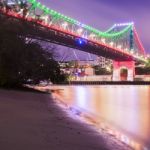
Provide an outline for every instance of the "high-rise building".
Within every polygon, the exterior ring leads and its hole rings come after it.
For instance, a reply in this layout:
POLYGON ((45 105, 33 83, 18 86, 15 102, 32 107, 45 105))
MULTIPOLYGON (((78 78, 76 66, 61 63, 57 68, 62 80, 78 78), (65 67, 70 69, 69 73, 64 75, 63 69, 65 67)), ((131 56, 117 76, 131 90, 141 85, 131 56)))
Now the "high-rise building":
POLYGON ((97 57, 97 59, 95 61, 95 65, 97 65, 103 68, 105 68, 112 65, 112 60, 107 58, 101 57, 103 56, 101 56, 97 57))

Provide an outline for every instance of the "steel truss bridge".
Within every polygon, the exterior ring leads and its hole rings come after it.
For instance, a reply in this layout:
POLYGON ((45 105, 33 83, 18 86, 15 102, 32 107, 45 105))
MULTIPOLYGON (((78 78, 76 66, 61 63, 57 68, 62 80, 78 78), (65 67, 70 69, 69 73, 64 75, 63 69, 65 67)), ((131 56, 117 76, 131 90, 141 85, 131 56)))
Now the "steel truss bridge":
MULTIPOLYGON (((133 22, 126 23, 120 24, 115 24, 108 30, 103 32, 80 22, 64 15, 43 5, 36 0, 0 0, 0 15, 9 17, 16 21, 18 20, 22 22, 28 26, 28 30, 21 29, 19 32, 25 36, 31 38, 37 39, 54 43, 81 50, 89 53, 94 54, 118 61, 134 61, 143 62, 147 60, 144 48, 140 40, 137 32, 133 22)), ((11 27, 15 29, 15 26, 11 27)))

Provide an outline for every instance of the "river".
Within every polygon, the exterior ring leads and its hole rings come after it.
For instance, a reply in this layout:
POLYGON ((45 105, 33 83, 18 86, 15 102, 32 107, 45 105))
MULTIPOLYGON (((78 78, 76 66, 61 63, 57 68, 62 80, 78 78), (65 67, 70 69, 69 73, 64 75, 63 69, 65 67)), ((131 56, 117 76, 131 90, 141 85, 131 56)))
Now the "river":
POLYGON ((117 137, 124 141, 135 149, 139 150, 140 149, 146 150, 150 150, 150 86, 138 85, 139 86, 125 85, 113 85, 87 86, 54 86, 53 89, 60 89, 58 93, 56 93, 60 96, 60 100, 72 107, 77 108, 87 113, 92 114, 95 119, 95 116, 98 122, 103 122, 108 125, 117 137))

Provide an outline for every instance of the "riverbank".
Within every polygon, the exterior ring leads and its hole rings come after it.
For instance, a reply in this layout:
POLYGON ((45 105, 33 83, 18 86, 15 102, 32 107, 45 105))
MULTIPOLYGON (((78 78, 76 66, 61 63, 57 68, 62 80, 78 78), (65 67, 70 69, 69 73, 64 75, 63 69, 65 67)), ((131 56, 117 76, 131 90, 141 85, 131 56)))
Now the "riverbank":
POLYGON ((150 81, 72 81, 68 83, 65 84, 70 85, 150 85, 150 81))
POLYGON ((113 137, 102 131, 100 133, 95 130, 93 126, 85 124, 74 116, 70 116, 65 109, 60 107, 54 102, 49 94, 31 92, 27 92, 8 90, 0 90, 0 135, 0 148, 3 150, 38 150, 50 150, 48 149, 57 150, 116 150, 127 150, 130 148, 113 138, 113 137))

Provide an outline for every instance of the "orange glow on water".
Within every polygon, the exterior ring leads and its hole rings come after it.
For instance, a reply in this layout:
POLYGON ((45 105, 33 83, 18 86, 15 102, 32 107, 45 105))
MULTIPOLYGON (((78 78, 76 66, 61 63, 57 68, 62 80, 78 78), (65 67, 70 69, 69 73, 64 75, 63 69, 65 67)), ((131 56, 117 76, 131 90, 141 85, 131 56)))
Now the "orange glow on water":
POLYGON ((150 86, 63 86, 60 87, 64 89, 61 92, 62 101, 73 107, 78 108, 86 114, 90 113, 90 116, 86 115, 85 114, 84 118, 87 122, 91 121, 93 125, 99 123, 98 127, 105 129, 110 134, 114 135, 118 139, 124 143, 129 145, 137 150, 147 149, 142 147, 149 144, 150 132, 150 116, 149 118, 150 110, 150 86), (93 116, 93 119, 90 117, 93 116))

